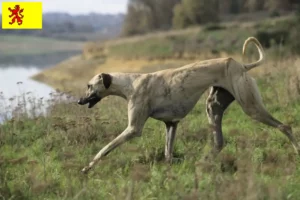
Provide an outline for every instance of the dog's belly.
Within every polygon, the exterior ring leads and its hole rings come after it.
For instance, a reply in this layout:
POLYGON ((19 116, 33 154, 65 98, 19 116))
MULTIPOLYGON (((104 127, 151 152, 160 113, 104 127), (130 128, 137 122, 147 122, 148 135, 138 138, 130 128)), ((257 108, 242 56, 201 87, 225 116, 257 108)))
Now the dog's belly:
POLYGON ((184 118, 193 108, 196 104, 200 97, 202 93, 198 93, 193 95, 189 97, 185 97, 179 98, 173 100, 157 99, 155 105, 152 105, 152 111, 150 115, 152 118, 163 121, 167 121, 171 122, 178 121, 184 118))

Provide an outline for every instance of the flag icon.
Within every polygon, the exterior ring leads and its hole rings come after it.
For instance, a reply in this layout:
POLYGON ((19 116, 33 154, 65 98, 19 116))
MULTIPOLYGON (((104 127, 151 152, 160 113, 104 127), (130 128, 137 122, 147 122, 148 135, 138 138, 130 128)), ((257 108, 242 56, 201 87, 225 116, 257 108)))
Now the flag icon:
POLYGON ((2 2, 2 29, 42 29, 42 2, 2 2))

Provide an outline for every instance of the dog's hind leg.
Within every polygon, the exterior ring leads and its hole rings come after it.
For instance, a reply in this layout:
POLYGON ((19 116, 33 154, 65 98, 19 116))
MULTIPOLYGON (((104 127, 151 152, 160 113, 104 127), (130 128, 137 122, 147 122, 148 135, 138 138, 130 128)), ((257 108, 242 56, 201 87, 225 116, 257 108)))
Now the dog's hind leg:
POLYGON ((266 109, 263 104, 262 99, 255 80, 248 75, 244 74, 243 78, 239 79, 235 86, 235 96, 237 100, 241 106, 244 112, 252 118, 256 120, 269 126, 277 128, 288 137, 294 148, 296 153, 300 154, 300 149, 299 145, 296 141, 295 137, 293 135, 292 130, 290 126, 284 124, 273 117, 266 109))
POLYGON ((165 122, 166 126, 166 132, 165 155, 166 162, 172 162, 172 155, 174 143, 176 132, 178 122, 165 122))
POLYGON ((223 146, 222 122, 223 114, 226 109, 234 100, 235 99, 231 93, 224 89, 220 87, 212 87, 206 102, 206 109, 207 115, 209 122, 212 127, 213 131, 214 143, 213 153, 216 154, 220 152, 222 150, 223 146))

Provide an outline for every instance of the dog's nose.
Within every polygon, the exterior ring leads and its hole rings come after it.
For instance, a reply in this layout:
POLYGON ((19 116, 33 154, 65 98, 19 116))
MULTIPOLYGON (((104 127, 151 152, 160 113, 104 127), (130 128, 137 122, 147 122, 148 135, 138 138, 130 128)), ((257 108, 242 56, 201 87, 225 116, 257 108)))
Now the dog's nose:
POLYGON ((80 98, 77 103, 80 105, 83 105, 83 100, 84 99, 80 98))

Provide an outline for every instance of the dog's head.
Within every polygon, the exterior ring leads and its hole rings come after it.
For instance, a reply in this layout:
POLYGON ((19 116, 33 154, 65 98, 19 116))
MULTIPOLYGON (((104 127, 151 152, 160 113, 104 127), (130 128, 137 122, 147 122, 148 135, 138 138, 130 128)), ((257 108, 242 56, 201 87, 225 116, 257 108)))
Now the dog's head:
POLYGON ((88 108, 91 108, 100 101, 104 97, 109 95, 109 91, 108 91, 112 81, 112 76, 108 74, 102 73, 93 77, 88 83, 85 97, 80 98, 80 99, 78 102, 79 105, 83 105, 88 104, 88 108))

